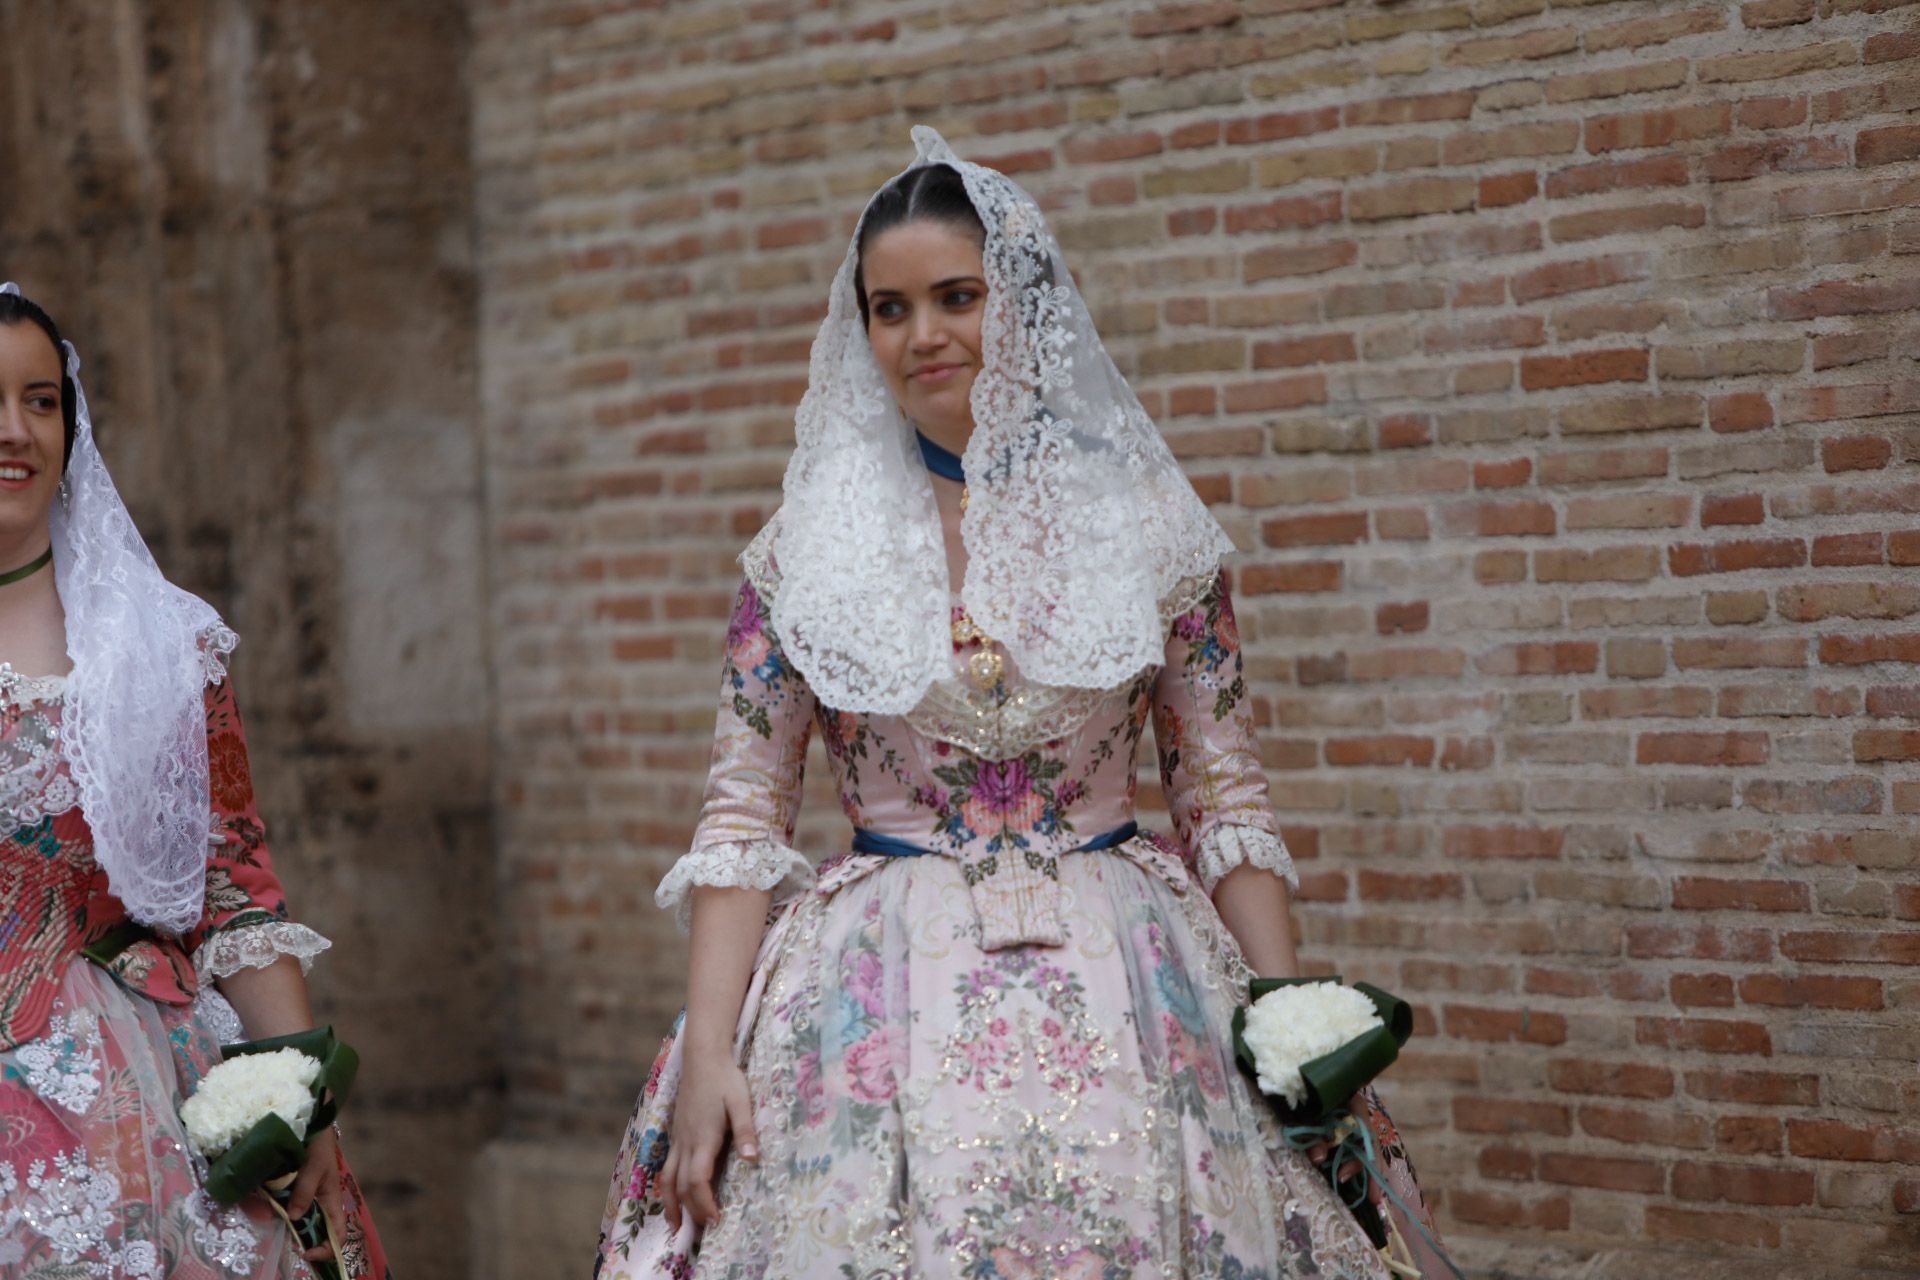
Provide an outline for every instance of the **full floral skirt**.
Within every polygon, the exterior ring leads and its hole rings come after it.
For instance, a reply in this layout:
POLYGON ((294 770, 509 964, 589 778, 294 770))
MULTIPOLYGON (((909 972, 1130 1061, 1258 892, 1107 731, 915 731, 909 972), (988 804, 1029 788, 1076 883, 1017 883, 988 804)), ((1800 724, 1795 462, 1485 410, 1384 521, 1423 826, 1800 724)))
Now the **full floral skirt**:
MULTIPOLYGON (((974 1280, 1172 1280, 1176 1278, 1387 1277, 1388 1270, 1322 1176, 1283 1142, 1270 1111, 1232 1061, 1229 1021, 1250 975, 1211 904, 1165 847, 1143 837, 1109 853, 1076 854, 1060 860, 1067 945, 984 951, 960 864, 941 858, 849 857, 823 869, 817 888, 776 912, 763 944, 736 1040, 753 1099, 760 1160, 726 1160, 720 1172, 721 1221, 701 1235, 686 1217, 677 1233, 663 1220, 657 1176, 665 1160, 681 1054, 671 1034, 645 1086, 618 1157, 600 1242, 597 1280, 934 1277, 974 1280)), ((1383 1149, 1394 1185, 1426 1230, 1432 1230, 1409 1164, 1382 1113, 1383 1149)), ((1395 1211, 1423 1264, 1433 1258, 1409 1220, 1395 1211)))
MULTIPOLYGON (((290 1231, 259 1194, 229 1208, 214 1203, 204 1191, 205 1166, 188 1147, 178 1108, 207 1069, 220 1060, 219 1041, 203 1006, 174 1007, 131 993, 91 961, 70 961, 45 1034, 0 1054, 0 1274, 15 1280, 234 1280, 296 1280, 313 1275, 290 1231)), ((348 1220, 335 1224, 348 1277, 386 1280, 387 1262, 356 1185, 342 1164, 348 1220)))

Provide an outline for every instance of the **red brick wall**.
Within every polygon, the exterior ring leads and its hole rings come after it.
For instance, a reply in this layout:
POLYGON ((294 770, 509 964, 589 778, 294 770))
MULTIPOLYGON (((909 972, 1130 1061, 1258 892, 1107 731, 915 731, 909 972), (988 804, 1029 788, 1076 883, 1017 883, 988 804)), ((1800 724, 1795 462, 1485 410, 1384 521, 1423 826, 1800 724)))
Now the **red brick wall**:
MULTIPOLYGON (((506 849, 521 1040, 510 1049, 520 1132, 612 1132, 682 986, 682 943, 646 899, 692 828, 734 553, 773 506, 824 292, 864 195, 908 158, 907 125, 935 123, 963 153, 1014 172, 1048 207, 1112 350, 1244 551, 1234 569, 1271 778, 1306 879, 1298 915, 1311 962, 1387 983, 1418 1002, 1422 1032, 1389 1090, 1466 1256, 1492 1258, 1498 1239, 1564 1244, 1563 1261, 1608 1245, 1763 1251, 1763 1266, 1911 1266, 1920 1249, 1920 839, 1920 125, 1920 8, 1894 0, 1765 0, 1744 4, 1524 1, 767 3, 476 3, 476 108, 506 849)), ((808 839, 826 848, 839 820, 816 802, 808 839)))

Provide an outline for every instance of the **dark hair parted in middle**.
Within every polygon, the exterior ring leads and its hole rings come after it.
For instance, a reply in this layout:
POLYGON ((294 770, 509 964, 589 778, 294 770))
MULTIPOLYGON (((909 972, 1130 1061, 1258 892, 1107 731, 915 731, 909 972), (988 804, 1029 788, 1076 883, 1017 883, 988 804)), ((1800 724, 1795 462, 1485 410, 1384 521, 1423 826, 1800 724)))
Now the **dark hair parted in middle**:
POLYGON ((65 454, 62 465, 70 458, 77 430, 77 397, 74 385, 66 370, 66 353, 59 330, 47 312, 35 303, 20 294, 0 293, 0 325, 10 326, 25 322, 33 323, 47 336, 61 365, 61 408, 65 432, 65 454))
POLYGON ((858 253, 854 282, 863 325, 869 322, 868 296, 864 281, 864 253, 872 238, 893 227, 920 220, 942 222, 973 236, 984 246, 986 238, 985 227, 973 205, 958 171, 946 164, 931 164, 907 171, 879 191, 869 205, 857 236, 858 253))

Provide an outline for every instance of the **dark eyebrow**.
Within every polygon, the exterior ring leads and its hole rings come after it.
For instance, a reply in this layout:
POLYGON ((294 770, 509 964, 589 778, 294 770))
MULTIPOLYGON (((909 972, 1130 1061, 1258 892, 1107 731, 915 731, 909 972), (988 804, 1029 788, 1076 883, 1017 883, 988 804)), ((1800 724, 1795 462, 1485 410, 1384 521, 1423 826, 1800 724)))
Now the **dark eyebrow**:
MULTIPOLYGON (((936 282, 929 287, 933 291, 940 291, 961 284, 971 283, 984 286, 984 281, 979 277, 970 275, 947 278, 936 282)), ((869 297, 890 296, 904 296, 904 290, 889 288, 875 288, 869 290, 869 297)))
POLYGON ((61 389, 58 382, 46 380, 40 380, 27 384, 26 390, 51 389, 57 392, 61 389))

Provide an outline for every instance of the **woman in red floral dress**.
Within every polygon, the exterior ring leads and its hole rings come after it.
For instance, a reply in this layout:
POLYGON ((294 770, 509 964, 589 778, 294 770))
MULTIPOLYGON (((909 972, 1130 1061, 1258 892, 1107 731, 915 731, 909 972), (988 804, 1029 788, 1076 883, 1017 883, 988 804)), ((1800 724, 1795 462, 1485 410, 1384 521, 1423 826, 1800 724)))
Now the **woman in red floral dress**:
MULTIPOLYGON (((0 930, 0 1275, 28 1280, 110 1277, 132 1280, 307 1277, 331 1247, 304 1252, 262 1196, 223 1208, 205 1194, 206 1165, 188 1146, 178 1108, 227 1042, 285 1034, 312 1026, 303 973, 328 941, 290 918, 255 807, 243 731, 224 664, 237 639, 208 606, 164 581, 121 503, 96 449, 77 378, 78 360, 45 313, 9 286, 0 289, 0 930)), ((296 1215, 317 1198, 333 1222, 344 1276, 387 1280, 386 1257, 331 1131, 313 1141, 291 1203, 296 1215)))

